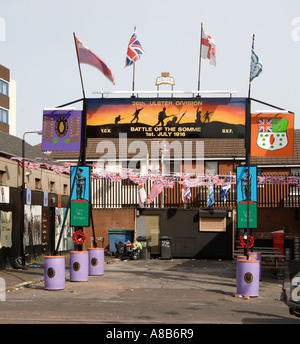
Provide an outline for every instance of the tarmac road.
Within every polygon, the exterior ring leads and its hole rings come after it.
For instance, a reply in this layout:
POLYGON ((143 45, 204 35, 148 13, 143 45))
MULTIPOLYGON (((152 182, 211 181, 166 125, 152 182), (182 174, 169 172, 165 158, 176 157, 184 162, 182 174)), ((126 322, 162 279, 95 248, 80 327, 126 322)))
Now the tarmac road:
POLYGON ((52 291, 44 289, 43 272, 43 267, 31 268, 25 271, 9 269, 0 272, 0 276, 6 281, 6 288, 11 290, 6 292, 6 300, 0 303, 0 324, 105 324, 109 325, 132 324, 180 324, 184 326, 199 324, 300 324, 300 319, 290 314, 288 308, 280 299, 281 289, 281 281, 275 278, 270 269, 262 269, 262 278, 259 289, 259 296, 246 299, 232 296, 236 293, 236 265, 234 261, 222 261, 181 259, 161 260, 157 259, 123 261, 111 258, 105 264, 105 273, 101 276, 89 276, 88 282, 70 282, 67 268, 65 290, 52 291), (32 280, 29 284, 12 290, 12 284, 19 285, 27 280, 32 280))

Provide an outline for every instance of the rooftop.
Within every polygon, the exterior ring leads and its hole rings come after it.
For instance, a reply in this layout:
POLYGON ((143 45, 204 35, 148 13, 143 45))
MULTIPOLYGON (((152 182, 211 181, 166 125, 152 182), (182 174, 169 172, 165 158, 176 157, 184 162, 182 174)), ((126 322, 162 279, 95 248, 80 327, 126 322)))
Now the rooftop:
MULTIPOLYGON (((200 155, 201 151, 201 147, 203 147, 205 159, 213 159, 217 160, 228 159, 230 160, 235 159, 241 160, 245 159, 245 146, 244 139, 218 139, 206 138, 197 140, 193 139, 164 139, 160 140, 154 139, 137 139, 127 138, 120 142, 118 138, 107 139, 101 138, 89 138, 86 151, 86 161, 95 161, 103 157, 107 159, 113 159, 115 156, 121 158, 126 152, 128 159, 136 156, 140 158, 145 158, 148 152, 151 159, 160 156, 164 147, 169 151, 170 157, 180 158, 184 153, 184 156, 190 158, 200 155)), ((250 163, 258 165, 300 165, 300 129, 294 129, 294 153, 293 157, 251 157, 250 163)), ((79 152, 54 151, 49 155, 53 159, 68 161, 78 160, 79 152)), ((41 144, 35 147, 40 148, 41 144)))

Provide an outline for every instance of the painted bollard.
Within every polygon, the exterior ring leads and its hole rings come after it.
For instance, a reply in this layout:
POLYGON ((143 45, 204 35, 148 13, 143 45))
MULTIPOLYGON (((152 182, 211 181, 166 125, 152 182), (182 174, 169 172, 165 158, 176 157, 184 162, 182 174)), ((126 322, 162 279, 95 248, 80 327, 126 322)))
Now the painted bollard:
POLYGON ((88 252, 86 251, 71 251, 70 254, 70 280, 71 282, 84 281, 88 281, 88 252))
POLYGON ((60 290, 65 289, 65 257, 63 256, 45 256, 44 259, 44 289, 49 290, 60 290))
POLYGON ((239 260, 237 272, 237 294, 244 296, 255 297, 259 296, 259 261, 251 259, 249 260, 239 260))
POLYGON ((251 259, 258 260, 259 262, 259 280, 261 280, 261 269, 262 261, 261 252, 249 252, 249 259, 251 259))
POLYGON ((88 248, 89 264, 89 275, 103 275, 104 273, 104 248, 88 248))
POLYGON ((236 280, 237 282, 237 277, 239 274, 240 261, 243 260, 247 260, 247 257, 242 255, 238 256, 237 256, 236 271, 236 280))

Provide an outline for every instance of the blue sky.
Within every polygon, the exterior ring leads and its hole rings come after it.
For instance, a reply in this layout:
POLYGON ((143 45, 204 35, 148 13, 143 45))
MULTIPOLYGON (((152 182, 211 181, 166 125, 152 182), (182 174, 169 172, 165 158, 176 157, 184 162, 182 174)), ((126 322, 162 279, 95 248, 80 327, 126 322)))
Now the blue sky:
MULTIPOLYGON (((127 47, 135 25, 137 29, 137 36, 147 54, 136 63, 135 90, 156 90, 155 79, 163 72, 169 72, 175 79, 174 91, 196 90, 198 79, 199 49, 201 22, 216 44, 217 67, 210 65, 207 60, 202 59, 201 76, 201 90, 237 90, 236 96, 247 97, 248 89, 252 35, 255 34, 255 51, 262 61, 264 69, 262 74, 252 82, 251 97, 295 112, 295 127, 300 129, 300 79, 300 2, 296 0, 279 1, 255 0, 251 1, 231 0, 223 1, 179 0, 133 0, 129 2, 122 0, 84 0, 54 0, 50 1, 38 0, 0 0, 0 16, 5 25, 5 39, 0 40, 0 63, 10 69, 12 78, 17 82, 17 136, 21 137, 25 131, 42 129, 42 112, 44 108, 54 107, 82 97, 73 33, 106 63, 115 75, 116 82, 115 86, 96 69, 87 65, 82 65, 84 84, 87 97, 96 97, 93 91, 130 91, 132 87, 132 67, 124 68, 127 47)), ((34 144, 40 142, 40 137, 36 135, 28 135, 28 142, 34 144)), ((272 110, 252 101, 252 110, 272 110)), ((163 86, 160 90, 167 90, 171 87, 163 86)))

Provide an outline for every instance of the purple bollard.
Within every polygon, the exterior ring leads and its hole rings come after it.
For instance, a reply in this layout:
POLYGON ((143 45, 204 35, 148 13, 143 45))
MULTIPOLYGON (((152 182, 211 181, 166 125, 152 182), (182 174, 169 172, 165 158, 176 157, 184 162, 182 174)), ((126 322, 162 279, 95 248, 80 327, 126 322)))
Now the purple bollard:
POLYGON ((251 259, 258 260, 259 262, 259 280, 261 280, 261 263, 262 261, 261 252, 249 252, 249 259, 251 259))
POLYGON ((237 294, 244 296, 257 297, 259 293, 259 261, 251 259, 252 260, 239 260, 237 272, 237 294))
POLYGON ((44 289, 49 290, 60 290, 65 289, 65 257, 63 256, 45 256, 44 259, 44 289))
POLYGON ((247 257, 245 256, 237 256, 236 271, 236 283, 238 279, 237 276, 239 276, 239 272, 240 262, 242 260, 247 260, 247 257))
POLYGON ((86 251, 70 251, 70 281, 74 282, 79 281, 88 281, 88 252, 86 251))
POLYGON ((88 248, 89 260, 89 275, 103 275, 104 273, 104 248, 88 248))

